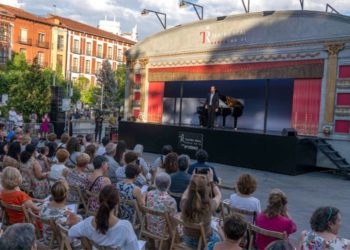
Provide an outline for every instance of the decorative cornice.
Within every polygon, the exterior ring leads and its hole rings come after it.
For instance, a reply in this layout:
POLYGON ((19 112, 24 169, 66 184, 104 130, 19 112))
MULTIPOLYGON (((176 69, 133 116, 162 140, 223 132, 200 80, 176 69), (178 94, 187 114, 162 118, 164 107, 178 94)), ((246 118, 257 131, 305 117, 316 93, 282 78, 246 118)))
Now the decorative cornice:
POLYGON ((145 69, 149 61, 149 59, 147 58, 141 58, 140 60, 139 58, 139 62, 140 64, 142 69, 145 69))
POLYGON ((344 117, 342 116, 350 117, 350 106, 338 106, 335 111, 335 113, 337 116, 341 116, 344 117))
POLYGON ((346 43, 331 43, 326 45, 326 49, 328 52, 330 57, 331 56, 337 56, 340 51, 344 48, 345 44, 346 43))
POLYGON ((337 84, 337 88, 341 88, 342 89, 346 88, 350 88, 350 79, 345 79, 347 80, 338 80, 337 84))
POLYGON ((227 57, 229 56, 219 58, 207 59, 209 60, 201 59, 186 59, 170 61, 153 61, 151 64, 152 68, 163 67, 186 66, 208 65, 217 64, 229 64, 259 62, 274 61, 297 60, 301 60, 313 58, 320 58, 320 52, 308 52, 306 53, 289 53, 269 55, 255 55, 235 57, 227 57))

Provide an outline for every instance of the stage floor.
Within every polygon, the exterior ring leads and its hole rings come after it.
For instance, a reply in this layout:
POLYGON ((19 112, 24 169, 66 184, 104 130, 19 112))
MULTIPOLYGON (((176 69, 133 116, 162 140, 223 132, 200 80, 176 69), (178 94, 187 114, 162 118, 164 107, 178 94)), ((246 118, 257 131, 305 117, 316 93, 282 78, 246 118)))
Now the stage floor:
POLYGON ((292 136, 282 136, 281 133, 275 134, 270 132, 266 134, 249 131, 249 132, 240 130, 236 131, 225 129, 210 129, 198 127, 169 125, 145 123, 129 122, 122 121, 119 125, 119 138, 126 141, 127 145, 131 148, 138 144, 144 145, 145 151, 160 154, 162 146, 166 144, 171 144, 176 152, 180 154, 188 154, 191 158, 195 158, 195 153, 200 147, 208 151, 209 161, 236 166, 256 169, 291 175, 295 175, 306 172, 311 171, 316 164, 317 149, 307 140, 300 137, 292 136))

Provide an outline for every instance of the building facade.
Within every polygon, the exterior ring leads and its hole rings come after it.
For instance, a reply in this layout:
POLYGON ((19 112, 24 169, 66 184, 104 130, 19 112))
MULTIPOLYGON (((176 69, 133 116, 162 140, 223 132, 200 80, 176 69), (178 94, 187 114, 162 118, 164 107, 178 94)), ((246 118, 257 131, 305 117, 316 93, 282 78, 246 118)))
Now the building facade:
POLYGON ((67 28, 63 27, 58 19, 56 19, 50 20, 55 24, 52 28, 52 37, 51 54, 51 58, 50 67, 58 73, 60 73, 65 77, 66 77, 67 69, 66 65, 67 59, 68 32, 67 28))
POLYGON ((266 125, 279 123, 278 119, 283 116, 283 126, 295 128, 300 134, 339 139, 350 139, 350 18, 342 15, 310 11, 275 11, 231 16, 201 21, 172 28, 145 39, 127 52, 129 77, 126 89, 126 116, 133 117, 142 121, 160 123, 169 122, 169 117, 173 116, 171 122, 190 125, 195 120, 186 118, 196 115, 196 106, 187 100, 195 98, 202 100, 192 88, 196 88, 205 98, 209 84, 221 84, 223 90, 232 93, 233 97, 240 98, 244 101, 245 109, 241 122, 243 128, 248 127, 259 131, 265 118, 266 125), (265 88, 269 89, 271 103, 264 103, 265 88), (281 113, 279 109, 284 106, 288 108, 281 113), (278 96, 282 87, 284 95, 278 96), (250 89, 247 87, 255 85, 259 87, 250 89), (259 97, 262 102, 254 103, 259 97), (167 108, 172 111, 166 113, 167 108), (276 120, 271 119, 274 114, 276 120), (264 110, 265 104, 268 113, 264 110))
POLYGON ((0 7, 0 65, 6 63, 6 62, 10 57, 11 59, 12 49, 12 40, 13 24, 15 17, 4 9, 0 7))

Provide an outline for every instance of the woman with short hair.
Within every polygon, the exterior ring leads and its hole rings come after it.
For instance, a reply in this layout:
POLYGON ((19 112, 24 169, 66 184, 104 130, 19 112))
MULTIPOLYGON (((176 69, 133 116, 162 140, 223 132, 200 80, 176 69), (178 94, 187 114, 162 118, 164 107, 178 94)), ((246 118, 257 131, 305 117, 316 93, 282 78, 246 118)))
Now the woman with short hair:
POLYGON ((66 162, 67 167, 72 168, 74 168, 76 164, 76 159, 79 154, 80 154, 81 150, 80 140, 76 137, 71 137, 67 143, 66 148, 70 155, 69 156, 67 163, 66 162))
POLYGON ((99 197, 99 208, 95 216, 89 217, 71 228, 68 232, 69 237, 74 238, 85 237, 99 245, 114 248, 119 248, 122 250, 134 250, 139 249, 138 245, 137 238, 130 222, 126 220, 119 219, 117 216, 118 212, 118 207, 120 202, 117 189, 112 185, 106 185, 101 191, 99 197))
POLYGON ((20 160, 21 146, 19 142, 17 141, 13 142, 11 142, 8 146, 7 155, 4 156, 3 161, 3 168, 10 166, 14 167, 18 169, 20 168, 20 160))

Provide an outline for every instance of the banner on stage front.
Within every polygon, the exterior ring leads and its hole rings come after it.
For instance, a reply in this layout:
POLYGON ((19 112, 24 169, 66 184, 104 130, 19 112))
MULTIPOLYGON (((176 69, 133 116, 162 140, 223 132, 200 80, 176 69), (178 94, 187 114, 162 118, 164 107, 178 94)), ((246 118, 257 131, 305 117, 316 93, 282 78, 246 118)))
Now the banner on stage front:
POLYGON ((196 151, 203 148, 203 134, 198 133, 186 132, 180 131, 178 135, 178 148, 182 150, 185 150, 196 151))

